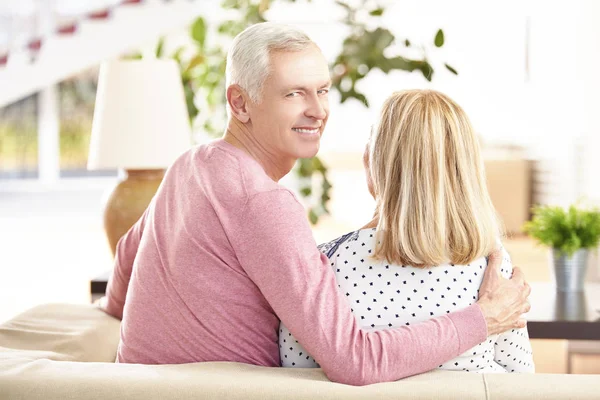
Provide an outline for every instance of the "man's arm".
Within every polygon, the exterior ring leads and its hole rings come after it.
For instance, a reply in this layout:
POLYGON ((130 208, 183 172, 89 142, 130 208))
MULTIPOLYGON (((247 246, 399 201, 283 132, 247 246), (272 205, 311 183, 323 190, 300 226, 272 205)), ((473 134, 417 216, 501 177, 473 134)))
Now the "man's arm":
POLYGON ((498 250, 490 255, 488 262, 488 266, 485 272, 484 279, 479 290, 479 298, 477 302, 481 309, 484 315, 489 335, 502 333, 510 329, 526 327, 526 320, 521 316, 530 311, 530 305, 528 299, 531 289, 525 281, 523 273, 520 268, 515 266, 512 272, 512 276, 510 280, 502 276, 502 263, 504 255, 503 250, 498 250))
MULTIPOLYGON (((484 315, 477 303, 460 311, 417 324, 383 331, 363 331, 354 318, 349 304, 339 291, 333 271, 329 268, 327 258, 318 252, 302 207, 285 189, 254 195, 240 212, 239 232, 230 232, 230 238, 242 266, 261 291, 281 320, 315 358, 330 379, 337 382, 358 385, 396 380, 433 369, 438 365, 455 357, 487 338, 486 319, 494 326, 493 320, 501 320, 495 315, 484 315)), ((499 302, 504 306, 497 292, 490 287, 491 292, 496 298, 487 302, 493 312, 499 302)), ((512 323, 502 320, 503 325, 512 323)))
POLYGON ((149 206, 140 218, 119 241, 116 247, 115 262, 113 272, 108 282, 106 291, 105 298, 101 303, 101 308, 107 313, 119 319, 122 319, 125 301, 135 259, 139 245, 146 222, 149 206))

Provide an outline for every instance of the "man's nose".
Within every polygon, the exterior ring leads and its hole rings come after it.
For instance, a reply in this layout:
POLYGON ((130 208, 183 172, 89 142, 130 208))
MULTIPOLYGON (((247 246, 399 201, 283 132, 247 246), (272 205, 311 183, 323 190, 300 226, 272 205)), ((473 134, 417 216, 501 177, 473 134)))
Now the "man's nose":
POLYGON ((325 119, 327 116, 327 112, 325 100, 321 99, 316 95, 311 97, 310 103, 306 112, 306 115, 314 119, 321 120, 325 119))

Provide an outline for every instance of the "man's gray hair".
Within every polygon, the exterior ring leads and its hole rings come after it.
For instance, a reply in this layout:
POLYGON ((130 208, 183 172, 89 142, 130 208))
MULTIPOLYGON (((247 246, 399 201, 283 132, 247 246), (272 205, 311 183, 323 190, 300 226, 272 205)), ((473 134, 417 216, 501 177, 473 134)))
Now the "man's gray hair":
POLYGON ((261 101, 263 85, 270 73, 270 56, 272 51, 302 51, 315 43, 302 31, 287 25, 265 22, 250 26, 235 37, 228 53, 226 68, 226 87, 236 83, 248 93, 253 102, 257 103, 261 101))

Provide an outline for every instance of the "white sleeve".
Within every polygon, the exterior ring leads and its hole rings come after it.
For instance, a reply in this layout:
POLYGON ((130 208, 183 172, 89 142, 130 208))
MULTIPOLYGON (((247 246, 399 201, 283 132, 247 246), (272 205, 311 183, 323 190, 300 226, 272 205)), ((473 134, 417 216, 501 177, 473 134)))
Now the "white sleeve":
MULTIPOLYGON (((532 353, 531 345, 528 334, 527 327, 523 328, 510 330, 498 335, 494 346, 495 350, 494 361, 501 366, 508 372, 526 372, 531 373, 535 372, 535 368, 532 353)), ((501 269, 501 274, 506 278, 511 278, 513 269, 510 256, 502 246, 503 258, 501 269)))

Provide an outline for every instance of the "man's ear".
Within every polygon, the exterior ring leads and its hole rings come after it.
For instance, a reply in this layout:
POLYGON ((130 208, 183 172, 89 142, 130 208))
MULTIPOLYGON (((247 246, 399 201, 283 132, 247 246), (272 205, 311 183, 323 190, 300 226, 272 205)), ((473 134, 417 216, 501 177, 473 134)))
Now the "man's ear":
POLYGON ((250 116, 248 110, 248 104, 249 100, 246 93, 239 85, 233 84, 228 87, 226 93, 227 101, 231 111, 232 116, 233 116, 241 122, 246 123, 250 120, 250 116))

